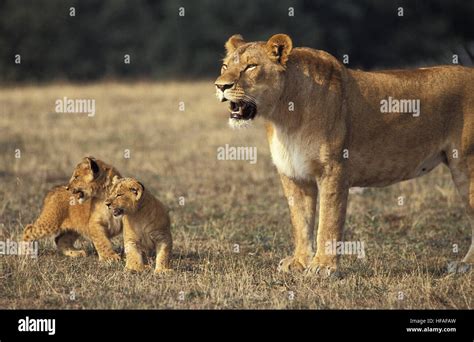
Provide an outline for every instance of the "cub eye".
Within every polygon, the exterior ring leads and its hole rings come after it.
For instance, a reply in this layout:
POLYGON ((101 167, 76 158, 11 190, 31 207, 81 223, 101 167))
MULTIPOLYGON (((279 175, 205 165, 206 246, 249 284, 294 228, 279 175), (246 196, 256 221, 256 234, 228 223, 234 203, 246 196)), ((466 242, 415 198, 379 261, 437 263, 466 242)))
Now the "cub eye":
POLYGON ((245 71, 250 71, 255 69, 258 65, 256 64, 248 64, 245 69, 245 71))
POLYGON ((120 193, 121 194, 117 194, 116 197, 120 197, 124 195, 120 193))
POLYGON ((221 75, 226 69, 227 71, 227 65, 225 64, 223 64, 221 68, 221 75))
POLYGON ((138 193, 137 189, 133 188, 131 188, 130 191, 135 195, 139 194, 138 193))

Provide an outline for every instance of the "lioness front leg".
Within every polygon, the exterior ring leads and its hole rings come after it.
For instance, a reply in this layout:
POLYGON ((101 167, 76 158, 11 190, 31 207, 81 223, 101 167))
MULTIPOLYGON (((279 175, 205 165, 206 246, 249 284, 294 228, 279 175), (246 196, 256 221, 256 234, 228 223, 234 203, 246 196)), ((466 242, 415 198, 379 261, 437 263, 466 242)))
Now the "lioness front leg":
POLYGON ((314 254, 314 230, 318 190, 316 182, 311 182, 295 180, 289 178, 284 175, 280 175, 285 195, 287 198, 289 207, 295 246, 294 254, 280 261, 278 270, 284 272, 295 271, 301 271, 305 270, 314 254))
POLYGON ((343 173, 341 169, 336 168, 332 170, 319 181, 320 191, 320 204, 319 221, 317 237, 317 250, 316 254, 307 270, 309 274, 320 274, 327 276, 337 271, 338 263, 338 256, 335 254, 326 254, 326 243, 333 241, 342 241, 344 224, 347 206, 348 188, 344 181, 343 173))
POLYGON ((106 227, 98 223, 94 223, 89 226, 88 232, 88 236, 91 240, 98 253, 100 261, 116 261, 120 260, 120 256, 113 250, 113 246, 106 233, 106 227))

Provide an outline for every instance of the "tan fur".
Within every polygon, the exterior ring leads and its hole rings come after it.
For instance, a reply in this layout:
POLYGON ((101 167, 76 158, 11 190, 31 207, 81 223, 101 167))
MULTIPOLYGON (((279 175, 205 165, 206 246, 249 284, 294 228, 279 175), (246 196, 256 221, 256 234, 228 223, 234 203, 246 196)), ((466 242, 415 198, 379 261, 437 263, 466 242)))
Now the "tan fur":
POLYGON ((37 240, 52 235, 57 235, 56 240, 57 247, 64 255, 73 256, 86 256, 85 251, 74 249, 74 242, 81 235, 87 237, 92 241, 99 255, 99 259, 103 261, 119 260, 120 256, 113 250, 110 238, 121 233, 122 223, 111 215, 104 203, 105 198, 114 176, 121 176, 116 169, 100 160, 89 157, 83 159, 75 168, 68 186, 60 186, 52 189, 46 196, 40 216, 34 224, 26 225, 23 236, 24 241, 37 240))
POLYGON ((142 271, 145 266, 143 259, 143 254, 146 253, 156 252, 156 258, 155 273, 158 273, 170 270, 169 266, 169 262, 172 249, 172 238, 170 228, 170 219, 167 210, 163 204, 156 198, 138 181, 132 178, 121 178, 115 177, 113 181, 113 187, 107 200, 106 204, 114 215, 121 217, 123 214, 124 234, 124 244, 126 255, 126 268, 135 271, 142 271))
MULTIPOLYGON (((242 38, 226 44, 227 53, 221 73, 216 82, 217 97, 222 101, 253 101, 257 108, 256 113, 267 121, 267 134, 273 160, 280 174, 285 194, 289 200, 296 247, 294 255, 280 262, 280 270, 305 269, 310 273, 322 273, 329 274, 338 268, 338 256, 326 255, 324 245, 331 240, 342 241, 349 187, 384 186, 423 175, 441 163, 448 165, 456 185, 466 204, 468 214, 474 226, 474 69, 458 66, 446 66, 408 70, 366 72, 349 69, 328 53, 308 48, 293 48, 290 36, 279 34, 270 38, 268 42, 245 42, 242 38), (420 99, 421 114, 416 117, 408 113, 381 113, 381 101, 390 97, 397 99, 420 99), (313 233, 318 192, 320 204, 316 253, 313 257, 313 233), (247 73, 249 64, 257 66, 247 73)), ((474 264, 474 241, 463 262, 474 264)))

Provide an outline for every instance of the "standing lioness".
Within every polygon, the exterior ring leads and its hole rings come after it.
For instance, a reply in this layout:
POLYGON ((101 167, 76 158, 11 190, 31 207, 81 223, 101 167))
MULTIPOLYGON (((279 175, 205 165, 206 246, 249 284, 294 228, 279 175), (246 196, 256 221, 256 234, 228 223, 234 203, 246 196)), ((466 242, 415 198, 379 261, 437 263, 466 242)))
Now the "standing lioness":
MULTIPOLYGON (((424 175, 442 162, 450 168, 454 182, 466 204, 468 214, 474 226, 474 69, 457 66, 448 66, 407 70, 365 72, 349 69, 328 53, 308 48, 293 48, 290 37, 283 34, 273 35, 267 42, 245 42, 240 35, 234 35, 225 44, 227 52, 221 72, 215 83, 218 97, 221 101, 229 101, 230 125, 236 127, 243 126, 258 115, 267 120, 267 134, 273 161, 280 174, 285 194, 292 203, 290 209, 296 247, 294 255, 280 261, 280 270, 305 269, 310 273, 329 274, 337 269, 338 255, 325 254, 326 241, 342 241, 349 187, 383 186, 424 175), (318 191, 320 203, 319 222, 316 253, 314 256, 313 235, 318 191)), ((474 240, 463 262, 474 264, 474 240)))

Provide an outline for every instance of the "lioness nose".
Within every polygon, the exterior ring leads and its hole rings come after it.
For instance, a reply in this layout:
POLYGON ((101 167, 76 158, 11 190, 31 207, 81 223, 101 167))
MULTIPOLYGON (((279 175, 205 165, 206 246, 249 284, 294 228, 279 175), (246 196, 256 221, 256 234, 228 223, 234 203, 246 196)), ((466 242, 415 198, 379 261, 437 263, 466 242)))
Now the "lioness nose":
POLYGON ((217 88, 218 88, 222 91, 226 91, 225 90, 230 88, 235 84, 233 83, 224 83, 216 82, 215 84, 217 88))

